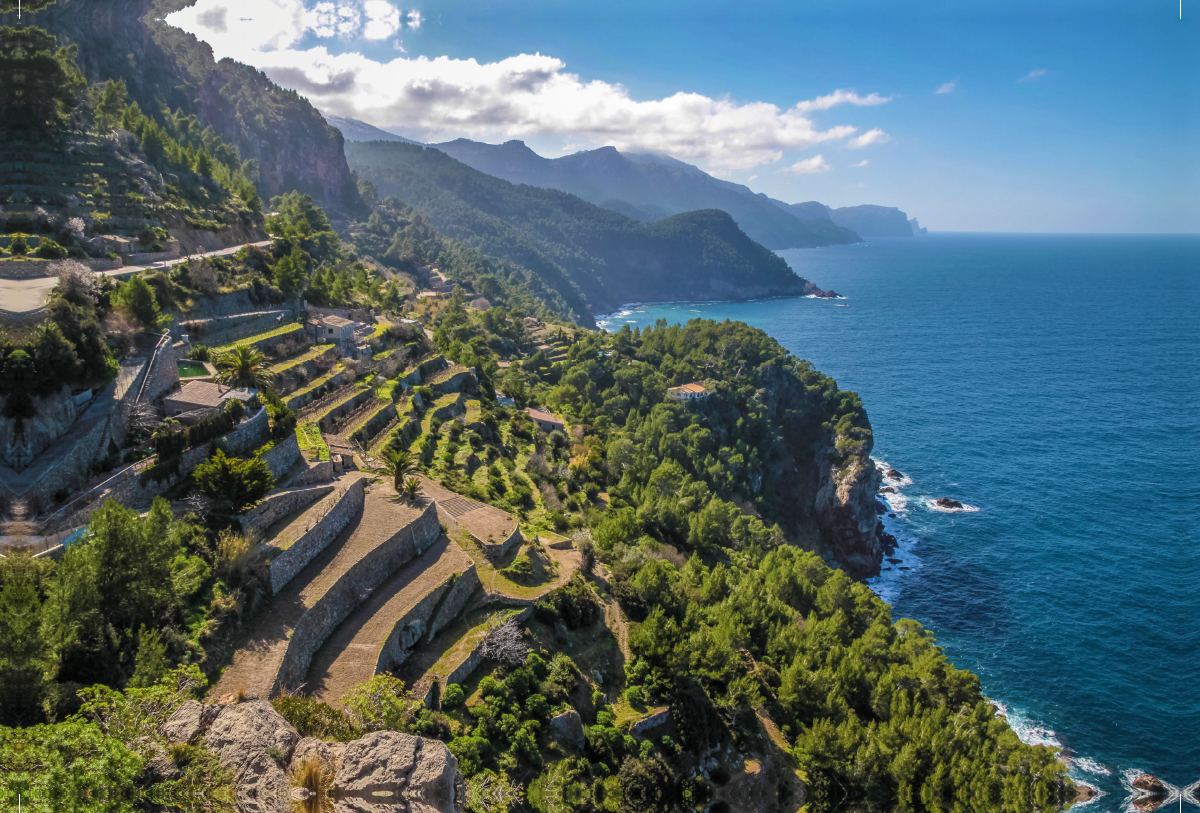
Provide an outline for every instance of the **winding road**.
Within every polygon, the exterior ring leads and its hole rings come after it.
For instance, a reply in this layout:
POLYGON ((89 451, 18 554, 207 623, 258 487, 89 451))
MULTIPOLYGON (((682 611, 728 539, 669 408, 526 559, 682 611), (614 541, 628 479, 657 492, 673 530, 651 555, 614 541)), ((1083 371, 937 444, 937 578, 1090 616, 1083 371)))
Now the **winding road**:
MULTIPOLYGON (((40 277, 42 278, 18 279, 0 278, 0 311, 5 311, 15 314, 31 313, 43 307, 50 292, 57 283, 57 277, 40 277)), ((163 270, 186 259, 186 257, 160 261, 144 265, 128 266, 96 273, 106 276, 116 277, 129 275, 148 270, 163 270)), ((242 244, 214 251, 192 255, 193 259, 231 255, 242 249, 242 244)), ((269 245, 271 241, 267 240, 248 244, 257 247, 263 247, 269 245)))

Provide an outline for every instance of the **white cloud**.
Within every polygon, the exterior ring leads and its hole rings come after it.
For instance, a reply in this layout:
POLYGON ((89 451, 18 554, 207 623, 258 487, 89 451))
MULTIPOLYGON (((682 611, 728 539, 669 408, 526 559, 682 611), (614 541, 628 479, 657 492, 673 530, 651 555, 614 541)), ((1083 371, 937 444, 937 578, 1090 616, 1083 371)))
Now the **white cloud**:
MULTIPOLYGON (((856 126, 816 123, 812 115, 841 106, 873 107, 890 102, 890 97, 842 89, 784 108, 768 102, 736 100, 681 91, 661 99, 635 100, 623 85, 586 79, 567 71, 563 60, 543 54, 521 54, 490 63, 467 59, 398 56, 387 61, 352 51, 336 54, 321 46, 300 49, 299 42, 313 34, 319 37, 344 36, 352 24, 360 30, 362 13, 373 36, 394 24, 391 2, 357 0, 227 0, 199 0, 195 5, 169 16, 170 22, 210 43, 217 58, 230 57, 257 67, 277 82, 307 96, 315 106, 331 114, 354 117, 431 142, 463 137, 494 141, 550 135, 637 151, 655 151, 704 163, 712 172, 742 171, 781 160, 785 152, 803 150, 822 143, 850 138, 860 132, 856 126), (217 7, 232 8, 260 22, 234 24, 228 19, 226 32, 205 24, 199 17, 217 7)), ((851 141, 853 147, 888 139, 882 130, 873 129, 851 141)), ((423 24, 420 11, 401 11, 401 17, 411 29, 423 24)))
POLYGON ((935 94, 948 94, 953 92, 956 86, 956 82, 952 81, 943 84, 935 90, 935 94))
POLYGON ((790 166, 782 168, 779 172, 787 174, 808 174, 824 172, 832 168, 823 158, 823 156, 819 154, 808 159, 801 160, 790 166))
POLYGON ((363 5, 367 21, 362 34, 365 39, 374 40, 387 39, 396 33, 401 27, 401 11, 386 0, 366 0, 363 5))
POLYGON ((853 149, 859 149, 875 143, 883 143, 891 140, 891 137, 881 129, 876 128, 866 132, 859 136, 850 140, 847 145, 853 149))
POLYGON ((755 180, 759 177, 757 174, 755 174, 750 176, 749 177, 747 181, 748 182, 752 182, 755 180))
POLYGON ((1026 75, 1017 80, 1019 82, 1026 82, 1046 75, 1047 70, 1043 68, 1038 68, 1031 71, 1026 75))
POLYGON ((861 161, 851 165, 853 167, 863 167, 867 166, 870 162, 866 159, 861 160, 861 161))

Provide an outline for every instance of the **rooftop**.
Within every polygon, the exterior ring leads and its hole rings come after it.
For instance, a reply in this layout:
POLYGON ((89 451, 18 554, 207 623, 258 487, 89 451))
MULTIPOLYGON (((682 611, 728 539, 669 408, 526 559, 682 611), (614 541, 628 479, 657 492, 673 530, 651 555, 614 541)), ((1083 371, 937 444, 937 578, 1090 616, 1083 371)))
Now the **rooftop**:
POLYGON ((184 384, 179 391, 169 394, 165 398, 199 407, 220 407, 227 399, 234 398, 244 401, 250 400, 258 391, 254 389, 242 388, 231 388, 215 382, 207 381, 194 381, 184 384))
POLYGON ((334 315, 321 316, 311 320, 313 322, 328 327, 342 327, 356 323, 352 320, 334 315))
POLYGON ((529 416, 535 420, 558 423, 564 423, 564 421, 551 413, 531 408, 526 408, 525 411, 529 416))
POLYGON ((689 393, 702 393, 706 392, 706 388, 701 384, 692 382, 678 387, 669 388, 668 392, 689 393))

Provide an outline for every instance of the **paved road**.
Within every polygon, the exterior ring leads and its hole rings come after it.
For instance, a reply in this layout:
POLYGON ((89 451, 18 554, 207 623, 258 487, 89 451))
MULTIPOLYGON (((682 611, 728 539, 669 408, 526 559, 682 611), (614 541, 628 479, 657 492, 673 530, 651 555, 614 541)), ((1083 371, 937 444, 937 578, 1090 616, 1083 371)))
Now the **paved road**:
MULTIPOLYGON (((29 313, 37 310, 45 304, 48 295, 58 282, 56 276, 27 279, 0 279, 0 309, 14 313, 29 313)), ((112 277, 125 276, 147 270, 162 270, 180 262, 181 259, 167 260, 139 266, 128 266, 98 273, 112 277)), ((194 259, 219 256, 227 256, 235 253, 243 247, 239 245, 214 251, 193 255, 194 259)), ((250 244, 259 247, 269 246, 270 241, 261 241, 250 244)))

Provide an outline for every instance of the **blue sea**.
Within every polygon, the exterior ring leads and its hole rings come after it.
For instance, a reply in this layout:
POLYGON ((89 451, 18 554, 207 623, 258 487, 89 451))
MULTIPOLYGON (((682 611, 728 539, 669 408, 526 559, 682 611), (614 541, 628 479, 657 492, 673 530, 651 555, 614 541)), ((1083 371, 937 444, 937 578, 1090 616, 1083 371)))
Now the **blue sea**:
POLYGON ((732 303, 632 306, 603 320, 603 327, 705 318, 741 320, 764 329, 790 351, 862 396, 874 428, 876 460, 901 471, 887 524, 902 542, 894 564, 870 585, 893 606, 894 616, 915 618, 932 630, 955 666, 972 670, 1024 740, 1062 746, 1074 777, 1103 791, 1088 813, 1129 809, 1127 788, 1133 772, 1150 771, 1178 788, 1200 779, 1200 486, 1200 236, 936 234, 855 245, 780 252, 797 273, 845 297, 839 300, 795 299, 732 303), (931 501, 944 496, 962 501, 963 511, 936 511, 931 501))

